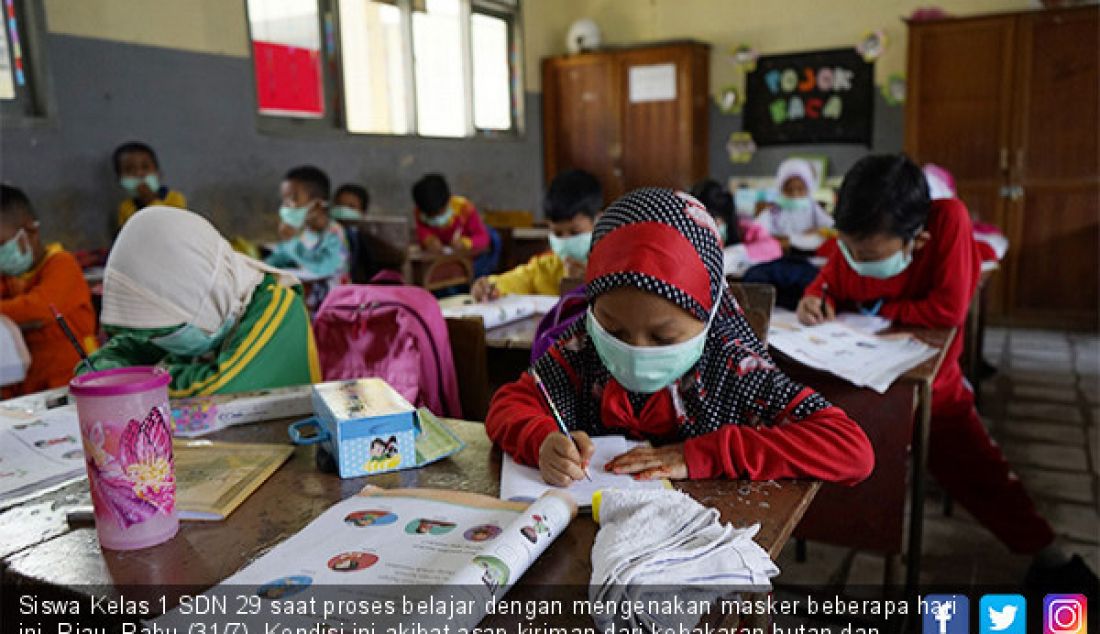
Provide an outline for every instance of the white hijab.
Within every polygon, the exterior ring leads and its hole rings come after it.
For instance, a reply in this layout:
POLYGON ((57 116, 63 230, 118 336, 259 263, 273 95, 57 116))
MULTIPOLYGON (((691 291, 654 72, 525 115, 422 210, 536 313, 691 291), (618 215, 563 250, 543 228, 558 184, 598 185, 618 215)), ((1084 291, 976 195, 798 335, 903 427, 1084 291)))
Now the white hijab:
POLYGON ((296 278, 233 250, 230 245, 206 219, 190 211, 161 206, 142 209, 125 224, 112 249, 106 265, 101 321, 107 325, 129 328, 161 328, 190 323, 208 333, 216 332, 227 320, 239 318, 265 273, 275 274, 283 286, 291 286, 299 283, 296 278))

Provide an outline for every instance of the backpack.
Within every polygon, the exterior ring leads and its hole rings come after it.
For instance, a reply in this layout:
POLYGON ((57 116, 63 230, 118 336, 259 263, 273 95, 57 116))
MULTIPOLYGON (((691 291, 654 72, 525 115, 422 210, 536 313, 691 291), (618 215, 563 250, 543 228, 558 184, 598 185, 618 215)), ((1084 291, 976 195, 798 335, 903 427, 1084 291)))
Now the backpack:
POLYGON ((437 415, 461 417, 458 386, 447 328, 437 301, 430 293, 420 287, 370 284, 336 286, 330 291, 314 317, 313 328, 324 381, 379 376, 417 407, 424 406, 437 415))
POLYGON ((554 345, 560 335, 585 314, 588 304, 583 284, 566 293, 551 310, 540 321, 537 327, 532 346, 530 360, 532 364, 554 345))

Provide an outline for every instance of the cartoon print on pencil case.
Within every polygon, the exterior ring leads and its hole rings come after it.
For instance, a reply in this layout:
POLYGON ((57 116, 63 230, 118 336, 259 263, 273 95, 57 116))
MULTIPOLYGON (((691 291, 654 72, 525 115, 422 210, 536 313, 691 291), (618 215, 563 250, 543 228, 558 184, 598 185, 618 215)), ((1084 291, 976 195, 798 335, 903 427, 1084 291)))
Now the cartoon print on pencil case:
POLYGON ((473 542, 482 542, 494 539, 503 531, 499 526, 492 524, 482 524, 471 528, 464 532, 463 536, 467 540, 473 542))
POLYGON ((379 557, 373 553, 362 551, 349 551, 335 556, 330 559, 327 564, 330 569, 336 572, 352 572, 364 570, 372 566, 379 561, 379 557))
POLYGON ((67 443, 75 443, 76 439, 70 435, 49 439, 44 439, 33 442, 36 448, 46 448, 67 443))
POLYGON ((269 600, 276 600, 286 598, 299 593, 309 588, 313 581, 312 577, 305 575, 291 575, 293 576, 282 577, 271 581, 259 587, 256 592, 256 595, 269 600))
POLYGON ((539 534, 550 535, 550 529, 543 516, 534 513, 531 517, 533 524, 520 529, 521 534, 529 541, 533 544, 537 543, 539 534))
POLYGON ((357 527, 382 526, 393 524, 397 521, 398 516, 386 510, 382 510, 372 509, 352 512, 347 515, 344 520, 346 524, 357 527))
POLYGON ((501 560, 496 557, 485 555, 474 556, 473 562, 483 569, 481 580, 489 590, 491 594, 495 594, 500 587, 508 584, 510 571, 507 565, 501 560))
POLYGON ((402 459, 399 450, 398 442, 396 436, 391 436, 388 440, 384 440, 380 437, 376 438, 371 442, 370 451, 370 458, 363 468, 368 471, 373 472, 394 469, 400 465, 402 459))
POLYGON ((414 519, 406 525, 405 530, 407 534, 417 534, 444 535, 452 531, 457 526, 454 522, 426 519, 414 519))
POLYGON ((86 460, 93 503, 97 510, 97 515, 103 514, 114 519, 123 529, 142 522, 159 513, 167 515, 174 509, 175 487, 171 433, 165 412, 158 406, 152 408, 142 420, 131 419, 124 426, 118 441, 117 453, 113 455, 104 448, 106 437, 102 422, 97 421, 86 426, 86 460))

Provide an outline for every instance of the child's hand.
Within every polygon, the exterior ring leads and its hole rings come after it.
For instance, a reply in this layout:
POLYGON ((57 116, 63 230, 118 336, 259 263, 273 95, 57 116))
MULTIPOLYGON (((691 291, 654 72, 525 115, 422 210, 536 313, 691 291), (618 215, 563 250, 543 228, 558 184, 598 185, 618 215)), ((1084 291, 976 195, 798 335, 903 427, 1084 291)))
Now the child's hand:
POLYGON ((500 292, 487 276, 483 276, 475 281, 471 289, 471 294, 474 300, 478 302, 494 300, 500 297, 500 292))
POLYGON ((298 235, 298 230, 293 227, 282 222, 279 223, 278 234, 281 240, 283 241, 292 239, 298 235))
POLYGON ((659 478, 684 479, 688 477, 688 472, 684 456, 684 443, 677 443, 658 447, 637 447, 612 459, 604 468, 608 471, 618 474, 634 474, 635 479, 646 480, 659 478))
POLYGON ((797 315, 800 322, 805 325, 816 325, 835 318, 835 311, 832 306, 818 297, 806 295, 799 302, 797 309, 797 315))
POLYGON ((305 221, 305 227, 316 232, 322 232, 328 227, 329 221, 328 211, 322 205, 314 205, 307 214, 305 221))
POLYGON ((438 237, 434 235, 429 235, 424 241, 424 248, 430 252, 437 253, 442 251, 442 244, 438 237))
POLYGON ((584 262, 579 261, 569 257, 567 257, 563 260, 566 279, 567 278, 574 279, 582 279, 584 278, 586 266, 584 262))
POLYGON ((571 438, 559 432, 548 435, 540 447, 539 456, 539 469, 544 480, 551 485, 565 487, 586 477, 584 470, 595 450, 593 443, 585 432, 573 432, 571 438))
POLYGON ((466 249, 465 244, 463 240, 463 236, 459 233, 455 233, 451 241, 451 246, 457 251, 462 251, 466 249))

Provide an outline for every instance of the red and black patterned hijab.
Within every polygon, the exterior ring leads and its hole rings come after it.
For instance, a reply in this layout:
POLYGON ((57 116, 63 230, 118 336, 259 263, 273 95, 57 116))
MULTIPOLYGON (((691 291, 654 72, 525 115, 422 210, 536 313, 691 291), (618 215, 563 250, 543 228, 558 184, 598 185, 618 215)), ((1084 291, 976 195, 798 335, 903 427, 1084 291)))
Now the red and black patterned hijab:
POLYGON ((830 405, 821 396, 790 380, 776 368, 762 343, 756 338, 723 279, 722 252, 716 225, 704 206, 687 194, 667 189, 647 188, 632 191, 613 203, 597 220, 586 273, 587 295, 591 306, 603 293, 627 285, 662 296, 705 322, 719 301, 700 361, 668 389, 668 396, 629 393, 616 382, 602 363, 586 330, 584 319, 579 319, 534 365, 570 428, 596 434, 615 433, 623 418, 655 416, 670 418, 664 430, 683 438, 703 435, 728 424, 770 425, 786 418, 798 420, 830 405))

